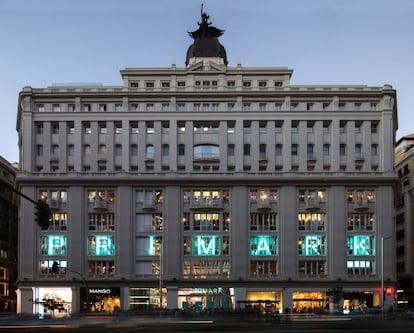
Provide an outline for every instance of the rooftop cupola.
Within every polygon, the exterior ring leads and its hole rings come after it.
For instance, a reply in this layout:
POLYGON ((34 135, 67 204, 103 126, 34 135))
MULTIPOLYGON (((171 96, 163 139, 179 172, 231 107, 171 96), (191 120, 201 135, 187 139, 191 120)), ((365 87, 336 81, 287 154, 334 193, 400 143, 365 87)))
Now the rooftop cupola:
POLYGON ((228 62, 225 49, 220 43, 218 39, 225 31, 210 25, 212 24, 209 21, 209 15, 203 12, 203 5, 201 8, 201 23, 198 21, 199 29, 192 32, 188 32, 189 34, 194 40, 193 44, 188 48, 185 65, 187 66, 192 65, 201 61, 207 60, 212 61, 219 65, 227 65, 228 62))

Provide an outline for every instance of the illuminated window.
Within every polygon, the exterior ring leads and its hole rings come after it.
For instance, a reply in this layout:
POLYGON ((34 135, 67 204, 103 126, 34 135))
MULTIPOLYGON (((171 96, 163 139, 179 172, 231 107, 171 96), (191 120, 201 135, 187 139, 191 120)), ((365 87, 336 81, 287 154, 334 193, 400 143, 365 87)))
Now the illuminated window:
POLYGON ((375 255, 375 238, 374 236, 366 235, 352 235, 354 236, 349 236, 347 237, 347 241, 348 255, 358 256, 375 255))
POLYGON ((88 274, 91 275, 114 275, 115 273, 115 266, 114 261, 88 261, 88 274))
POLYGON ((43 255, 53 256, 58 255, 66 255, 67 253, 67 237, 64 235, 47 235, 45 236, 41 236, 40 239, 40 254, 43 255))
POLYGON ((251 213, 250 216, 250 230, 259 231, 275 231, 277 228, 276 214, 274 213, 251 213))
POLYGON ((67 230, 67 214, 65 213, 54 212, 53 211, 52 216, 49 226, 49 230, 67 230))
POLYGON ((373 214, 348 214, 347 221, 347 230, 360 231, 369 231, 373 230, 374 221, 374 217, 373 214))
POLYGON ((250 239, 250 255, 255 256, 264 256, 277 255, 277 240, 275 236, 265 236, 262 235, 258 236, 251 236, 250 239))
POLYGON ((375 261, 371 260, 348 260, 347 263, 347 273, 350 275, 359 275, 361 276, 374 275, 375 273, 374 265, 375 261))
POLYGON ((325 223, 326 215, 323 213, 299 213, 298 216, 298 230, 301 231, 324 231, 325 229, 325 223))
POLYGON ((277 200, 277 190, 275 189, 251 189, 250 192, 250 201, 253 202, 276 202, 277 200))
POLYGON ((251 261, 250 264, 250 276, 253 277, 269 277, 277 275, 277 261, 273 261, 267 260, 269 261, 251 261))
POLYGON ((115 200, 115 194, 114 190, 108 190, 103 189, 99 190, 89 190, 88 193, 88 203, 96 210, 102 210, 113 209, 114 204, 115 200))
POLYGON ((325 190, 315 189, 300 189, 298 195, 299 193, 299 202, 303 202, 308 206, 317 206, 321 203, 325 203, 326 201, 326 192, 325 190))
POLYGON ((360 204, 365 204, 369 203, 374 202, 375 198, 375 193, 373 189, 348 189, 347 194, 347 201, 352 202, 360 204))
POLYGON ((43 274, 57 274, 53 272, 52 273, 52 269, 54 262, 57 262, 58 266, 58 274, 66 274, 67 262, 66 260, 43 260, 41 261, 40 262, 40 273, 43 274))
POLYGON ((92 256, 111 256, 115 255, 115 249, 114 236, 110 235, 94 235, 92 236, 88 236, 87 253, 92 256))
POLYGON ((299 270, 299 274, 301 277, 310 276, 322 276, 326 275, 326 262, 324 261, 299 261, 298 270, 299 270))
POLYGON ((298 242, 298 253, 299 255, 310 256, 315 256, 326 255, 326 238, 325 236, 315 235, 305 235, 307 236, 303 236, 299 237, 298 242))
POLYGON ((193 221, 194 225, 193 230, 210 231, 215 230, 219 230, 219 214, 217 213, 194 213, 193 216, 193 221))
POLYGON ((115 222, 114 213, 90 213, 88 214, 89 226, 89 230, 106 231, 113 231, 115 228, 115 222))
POLYGON ((218 236, 213 235, 209 236, 203 235, 204 236, 198 235, 200 236, 193 236, 192 239, 192 255, 199 256, 216 256, 220 255, 220 237, 218 236))

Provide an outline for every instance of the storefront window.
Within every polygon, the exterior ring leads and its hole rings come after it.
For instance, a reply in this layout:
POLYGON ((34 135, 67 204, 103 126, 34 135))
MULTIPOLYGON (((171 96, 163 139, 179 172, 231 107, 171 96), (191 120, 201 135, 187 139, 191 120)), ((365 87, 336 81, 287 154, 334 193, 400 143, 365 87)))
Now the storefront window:
POLYGON ((319 313, 329 308, 329 301, 326 293, 322 292, 315 291, 315 292, 292 292, 293 300, 293 313, 312 313, 316 312, 319 313))
POLYGON ((120 287, 95 287, 80 287, 80 298, 82 306, 81 312, 103 312, 112 313, 120 310, 121 299, 120 298, 120 287))
POLYGON ((130 288, 130 297, 129 299, 130 309, 133 310, 159 309, 160 293, 160 288, 130 288))

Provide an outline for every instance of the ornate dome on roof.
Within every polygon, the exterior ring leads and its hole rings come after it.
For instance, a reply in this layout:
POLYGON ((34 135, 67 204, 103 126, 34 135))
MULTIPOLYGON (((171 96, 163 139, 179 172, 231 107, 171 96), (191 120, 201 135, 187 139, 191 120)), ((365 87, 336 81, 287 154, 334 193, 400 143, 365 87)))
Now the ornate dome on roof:
POLYGON ((222 35, 225 31, 212 26, 211 27, 211 22, 208 22, 209 18, 207 14, 203 12, 203 5, 201 9, 201 14, 202 22, 198 22, 199 28, 192 32, 188 32, 190 36, 194 39, 193 43, 188 49, 186 57, 186 66, 190 63, 190 58, 201 57, 207 57, 222 58, 226 66, 228 62, 225 48, 219 43, 218 37, 222 35))

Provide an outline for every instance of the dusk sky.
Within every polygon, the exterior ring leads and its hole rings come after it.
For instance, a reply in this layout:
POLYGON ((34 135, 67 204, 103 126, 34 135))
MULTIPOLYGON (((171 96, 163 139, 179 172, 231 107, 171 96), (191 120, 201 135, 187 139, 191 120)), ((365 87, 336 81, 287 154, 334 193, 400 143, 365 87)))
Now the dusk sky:
POLYGON ((186 32, 196 30, 202 4, 214 27, 226 30, 219 40, 226 50, 230 68, 236 66, 238 62, 247 67, 287 67, 294 70, 291 85, 358 85, 381 86, 391 84, 397 91, 399 129, 397 139, 414 132, 413 116, 414 110, 414 0, 408 0, 36 0, 0 0, 0 84, 1 122, 0 155, 10 162, 18 162, 18 143, 16 124, 18 94, 24 86, 43 88, 56 83, 100 83, 104 85, 123 85, 119 71, 127 67, 169 67, 174 60, 178 67, 184 67, 186 52, 192 40, 186 32))

